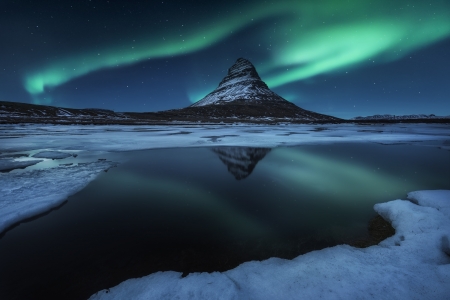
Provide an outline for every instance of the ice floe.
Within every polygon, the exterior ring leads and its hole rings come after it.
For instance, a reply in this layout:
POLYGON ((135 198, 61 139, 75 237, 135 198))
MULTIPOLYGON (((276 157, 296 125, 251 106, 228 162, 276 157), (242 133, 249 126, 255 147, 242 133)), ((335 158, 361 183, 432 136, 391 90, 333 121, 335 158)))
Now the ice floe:
POLYGON ((136 279, 130 279, 112 288, 100 291, 89 299, 320 299, 447 299, 450 294, 450 256, 449 252, 450 222, 450 191, 420 191, 407 194, 409 200, 396 200, 375 205, 375 210, 391 223, 396 230, 396 234, 377 245, 363 249, 342 245, 308 253, 291 260, 273 258, 263 261, 250 261, 224 273, 193 273, 183 278, 179 272, 160 272, 136 279))
POLYGON ((102 171, 106 170, 115 164, 107 161, 98 161, 94 162, 74 165, 71 166, 63 165, 56 167, 22 172, 0 173, 0 233, 12 225, 23 220, 47 211, 63 203, 67 198, 83 188, 91 181, 102 171))
POLYGON ((0 161, 0 172, 7 172, 11 171, 15 169, 19 169, 26 168, 26 167, 34 165, 42 161, 43 160, 26 160, 18 161, 14 159, 7 159, 1 158, 0 161))

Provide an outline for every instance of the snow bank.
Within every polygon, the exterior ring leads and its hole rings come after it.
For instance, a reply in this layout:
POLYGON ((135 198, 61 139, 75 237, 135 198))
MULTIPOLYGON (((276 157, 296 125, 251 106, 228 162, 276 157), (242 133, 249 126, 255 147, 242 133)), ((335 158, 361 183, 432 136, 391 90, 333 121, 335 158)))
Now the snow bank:
POLYGON ((66 200, 68 196, 72 195, 82 189, 102 171, 108 169, 115 163, 104 161, 93 162, 69 166, 63 165, 53 168, 34 170, 15 173, 0 173, 0 232, 4 231, 8 226, 49 210, 57 206, 66 200))
POLYGON ((396 234, 377 245, 364 249, 359 249, 344 245, 334 247, 308 253, 291 260, 273 258, 260 262, 254 261, 245 263, 232 270, 221 273, 193 273, 184 278, 178 272, 160 272, 141 278, 128 280, 111 289, 103 290, 93 295, 90 299, 320 299, 447 299, 450 294, 450 253, 449 249, 450 225, 450 191, 421 191, 407 194, 411 201, 397 200, 375 205, 375 210, 392 224, 396 230, 396 234))

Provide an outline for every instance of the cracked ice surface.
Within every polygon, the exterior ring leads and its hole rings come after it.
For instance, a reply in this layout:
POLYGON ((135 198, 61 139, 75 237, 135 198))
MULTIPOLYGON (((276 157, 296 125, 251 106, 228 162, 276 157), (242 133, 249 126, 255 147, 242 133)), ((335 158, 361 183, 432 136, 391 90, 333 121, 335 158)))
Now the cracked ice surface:
POLYGON ((367 142, 386 143, 440 141, 443 147, 447 147, 450 140, 450 125, 444 124, 407 124, 373 125, 333 124, 323 125, 207 125, 128 126, 112 125, 104 126, 52 125, 28 124, 24 126, 16 125, 0 125, 0 151, 14 151, 38 149, 61 150, 82 150, 121 151, 177 147, 224 146, 266 147, 289 146, 308 144, 347 142, 367 142))
POLYGON ((184 278, 177 272, 159 272, 140 278, 128 280, 112 288, 95 293, 90 299, 258 299, 447 299, 450 292, 450 250, 449 246, 450 228, 450 191, 421 191, 408 194, 408 198, 419 205, 403 200, 396 200, 375 205, 375 210, 392 224, 396 231, 395 235, 385 240, 378 245, 363 249, 342 245, 308 253, 291 260, 273 258, 263 261, 250 261, 224 273, 193 273, 184 278))

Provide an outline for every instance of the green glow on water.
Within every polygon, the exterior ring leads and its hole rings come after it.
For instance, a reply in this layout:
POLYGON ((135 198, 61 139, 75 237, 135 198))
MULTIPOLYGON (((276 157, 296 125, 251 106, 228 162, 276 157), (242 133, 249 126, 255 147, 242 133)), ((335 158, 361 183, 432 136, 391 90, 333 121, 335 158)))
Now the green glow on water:
POLYGON ((299 149, 282 148, 272 153, 284 162, 283 167, 275 166, 266 166, 268 172, 272 173, 280 182, 284 182, 289 186, 295 186, 302 193, 298 195, 306 196, 305 192, 311 195, 322 195, 318 198, 328 197, 335 200, 337 196, 342 204, 347 202, 349 206, 357 202, 363 203, 369 199, 377 201, 381 201, 381 199, 389 199, 395 195, 402 194, 414 189, 414 182, 406 181, 402 181, 378 169, 374 169, 355 162, 341 161, 328 157, 299 149), (364 195, 365 199, 359 199, 360 195, 364 195))
MULTIPOLYGON (((200 218, 209 219, 214 226, 225 235, 231 235, 236 237, 257 236, 265 235, 270 236, 274 234, 271 228, 265 225, 259 220, 250 215, 246 214, 230 204, 215 193, 204 189, 198 186, 181 182, 175 179, 151 177, 144 177, 128 172, 120 172, 112 175, 108 185, 118 186, 126 186, 129 194, 123 196, 131 201, 143 201, 147 202, 149 208, 163 212, 171 212, 166 215, 196 215, 200 218), (150 195, 144 200, 141 195, 150 195)), ((120 195, 120 190, 117 190, 114 195, 120 195)))

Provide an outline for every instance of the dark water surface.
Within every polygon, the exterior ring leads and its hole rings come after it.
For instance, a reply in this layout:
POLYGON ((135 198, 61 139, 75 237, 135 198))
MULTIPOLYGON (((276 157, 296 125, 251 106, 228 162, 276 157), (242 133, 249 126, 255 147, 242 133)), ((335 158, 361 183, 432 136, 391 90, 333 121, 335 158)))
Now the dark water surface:
POLYGON ((272 257, 292 258, 309 251, 366 237, 368 221, 374 216, 373 204, 405 197, 408 191, 428 189, 450 189, 450 152, 432 147, 412 145, 334 144, 271 149, 263 148, 186 148, 139 151, 122 153, 128 161, 101 175, 59 209, 35 220, 19 225, 0 238, 0 299, 84 299, 99 290, 113 286, 129 278, 140 277, 158 271, 173 270, 183 272, 224 271, 249 260, 260 260, 272 257))

